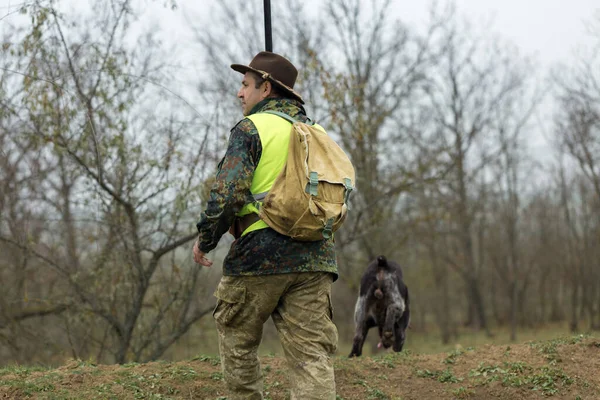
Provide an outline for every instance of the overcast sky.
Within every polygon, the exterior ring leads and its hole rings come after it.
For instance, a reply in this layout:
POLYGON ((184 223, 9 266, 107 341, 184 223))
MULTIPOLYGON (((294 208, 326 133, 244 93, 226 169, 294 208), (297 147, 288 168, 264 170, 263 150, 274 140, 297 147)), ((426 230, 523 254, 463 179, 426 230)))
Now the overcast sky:
MULTIPOLYGON (((484 24, 507 39, 511 41, 528 54, 537 55, 544 64, 565 59, 576 46, 581 43, 590 43, 584 22, 600 11, 600 0, 455 0, 458 12, 467 17, 471 22, 484 24)), ((393 4, 396 11, 405 22, 418 26, 426 20, 428 2, 422 1, 395 0, 393 4)))
MULTIPOLYGON (((534 56, 545 65, 568 59, 577 47, 591 43, 590 38, 586 31, 585 20, 589 21, 595 13, 600 13, 600 0, 454 0, 459 12, 475 24, 489 26, 492 31, 511 41, 525 53, 534 56)), ((150 4, 151 14, 174 37, 184 38, 189 27, 186 16, 196 15, 210 19, 210 11, 220 0, 177 0, 178 9, 171 11, 162 6, 169 0, 157 0, 150 4)), ((430 1, 392 0, 392 7, 396 15, 409 25, 419 28, 425 27, 430 1)), ((0 0, 0 19, 25 2, 21 0, 0 0)), ((317 10, 324 0, 305 0, 307 9, 317 10)), ((61 0, 83 8, 88 4, 88 0, 61 0)), ((0 26, 18 16, 12 15, 0 20, 0 26)), ((263 0, 247 0, 256 2, 262 7, 263 0)), ((273 20, 278 16, 274 13, 273 20)))
MULTIPOLYGON (((558 63, 569 63, 577 50, 591 47, 594 42, 590 34, 587 22, 591 21, 594 15, 600 14, 600 0, 453 0, 459 15, 463 16, 474 25, 475 31, 483 28, 511 42, 519 48, 522 55, 532 56, 542 70, 538 71, 541 79, 546 76, 549 68, 558 63)), ((165 18, 164 12, 161 18, 167 24, 174 27, 185 36, 185 27, 189 25, 184 17, 191 15, 210 18, 211 11, 219 0, 178 0, 179 8, 165 18)), ((406 24, 420 30, 426 29, 431 2, 427 0, 391 0, 392 8, 396 16, 406 24)), ((536 120, 537 132, 530 140, 529 144, 532 151, 541 159, 552 157, 548 141, 551 120, 552 106, 548 98, 548 103, 538 109, 536 120)), ((309 12, 316 12, 325 0, 304 0, 309 12)), ((263 0, 248 0, 256 1, 262 9, 263 0)), ((274 11, 272 17, 275 25, 277 16, 274 11)), ((274 49, 277 50, 277 38, 274 38, 274 49)), ((281 0, 271 0, 273 4, 281 0)), ((372 0, 362 0, 368 4, 372 0)), ((444 0, 437 1, 444 5, 444 0)), ((257 21, 261 26, 264 21, 257 21)))
MULTIPOLYGON (((511 42, 521 50, 521 54, 533 56, 538 62, 541 68, 545 69, 561 62, 568 63, 575 52, 579 49, 590 48, 593 42, 586 23, 600 13, 600 0, 454 0, 459 15, 465 16, 477 29, 483 27, 511 42)), ((211 12, 220 0, 176 0, 178 7, 172 11, 163 5, 171 0, 156 0, 152 2, 145 1, 148 9, 144 17, 159 23, 166 34, 165 41, 173 40, 179 44, 180 52, 177 58, 197 57, 198 47, 186 47, 186 41, 190 33, 190 18, 195 22, 197 18, 206 21, 210 21, 211 12)), ((406 24, 420 30, 425 28, 431 2, 426 0, 392 0, 392 10, 406 24)), ((16 10, 23 0, 0 0, 0 33, 6 27, 5 23, 19 17, 18 14, 6 15, 16 10)), ((548 153, 542 149, 548 145, 541 131, 532 145, 536 153, 548 153)), ((309 12, 317 12, 325 0, 304 0, 309 12)), ((87 0, 59 0, 65 4, 83 9, 89 4, 87 0)), ((538 115, 539 128, 542 132, 549 119, 543 115, 538 115)), ((247 0, 255 1, 262 10, 263 0, 247 0)), ((181 86, 185 86, 185 73, 181 77, 181 86)), ((274 47, 277 51, 277 38, 274 38, 274 47)), ((186 96, 193 104, 193 95, 186 96)), ((273 18, 275 25, 277 16, 274 11, 273 18)), ((546 113, 550 111, 550 107, 545 107, 546 113)), ((539 71, 543 77, 546 71, 539 71)), ((273 4, 282 0, 272 0, 273 4)), ((171 89, 179 91, 175 86, 171 89)), ((262 25, 262 20, 256 22, 262 25)), ((369 4, 370 0, 363 0, 369 4)), ((445 0, 438 0, 443 4, 445 0)))
MULTIPOLYGON (((590 43, 590 37, 586 31, 585 21, 589 21, 595 13, 600 13, 600 0, 455 0, 458 12, 474 23, 489 26, 492 30, 517 45, 524 53, 536 56, 543 64, 547 64, 567 59, 577 46, 590 43)), ((404 23, 419 28, 424 28, 430 3, 426 0, 392 0, 392 7, 395 13, 404 23)), ((168 24, 183 29, 185 16, 192 14, 209 16, 210 10, 220 0, 178 0, 179 8, 170 15, 166 16, 163 9, 161 18, 167 17, 168 24)), ((316 9, 326 0, 305 0, 307 9, 316 9)), ((262 6, 263 0, 247 0, 255 1, 262 6)), ((272 0, 272 4, 281 0, 272 0)), ((364 0, 366 4, 371 0, 364 0)), ((273 14, 274 21, 277 16, 273 14)))

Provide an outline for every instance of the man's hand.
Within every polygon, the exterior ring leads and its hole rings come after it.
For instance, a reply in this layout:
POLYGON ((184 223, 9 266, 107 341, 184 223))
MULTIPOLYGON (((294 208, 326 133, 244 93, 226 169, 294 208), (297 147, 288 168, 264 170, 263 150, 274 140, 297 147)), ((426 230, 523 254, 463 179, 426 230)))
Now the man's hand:
POLYGON ((200 250, 198 246, 198 241, 197 239, 194 243, 193 248, 193 257, 195 262, 200 265, 208 267, 212 266, 213 262, 205 257, 205 253, 200 250))

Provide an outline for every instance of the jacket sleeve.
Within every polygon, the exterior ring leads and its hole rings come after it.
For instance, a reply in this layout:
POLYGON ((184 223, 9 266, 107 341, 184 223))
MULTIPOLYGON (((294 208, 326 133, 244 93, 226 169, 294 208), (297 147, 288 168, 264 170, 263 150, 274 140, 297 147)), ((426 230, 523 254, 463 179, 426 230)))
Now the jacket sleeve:
POLYGON ((253 123, 248 119, 244 119, 233 128, 231 132, 226 153, 218 166, 215 181, 211 189, 205 211, 202 213, 200 221, 196 224, 199 234, 199 249, 206 253, 214 249, 217 245, 222 235, 226 233, 233 222, 236 213, 248 202, 253 201, 250 190, 254 172, 260 158, 262 150, 258 133, 253 123))

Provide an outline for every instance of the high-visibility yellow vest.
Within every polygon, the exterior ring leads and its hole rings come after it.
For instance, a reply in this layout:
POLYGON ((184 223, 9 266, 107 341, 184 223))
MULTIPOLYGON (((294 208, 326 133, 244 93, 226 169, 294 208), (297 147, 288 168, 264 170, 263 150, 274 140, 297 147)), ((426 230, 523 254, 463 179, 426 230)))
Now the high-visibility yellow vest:
MULTIPOLYGON (((252 213, 259 214, 259 208, 264 198, 273 185, 277 177, 285 165, 287 159, 291 128, 290 122, 276 115, 264 113, 257 113, 246 117, 253 122, 258 132, 261 143, 262 149, 261 157, 255 170, 250 190, 256 202, 247 204, 235 215, 242 216, 252 213)), ((242 235, 269 227, 264 221, 259 220, 247 228, 242 235)))

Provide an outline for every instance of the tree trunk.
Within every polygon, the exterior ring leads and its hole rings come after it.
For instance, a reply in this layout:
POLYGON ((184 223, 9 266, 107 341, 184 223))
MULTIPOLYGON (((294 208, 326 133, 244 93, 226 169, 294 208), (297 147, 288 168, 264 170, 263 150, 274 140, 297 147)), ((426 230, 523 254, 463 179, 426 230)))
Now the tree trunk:
POLYGON ((517 301, 518 303, 517 294, 517 284, 515 280, 513 280, 510 285, 510 338, 511 342, 516 342, 517 320, 517 301))

